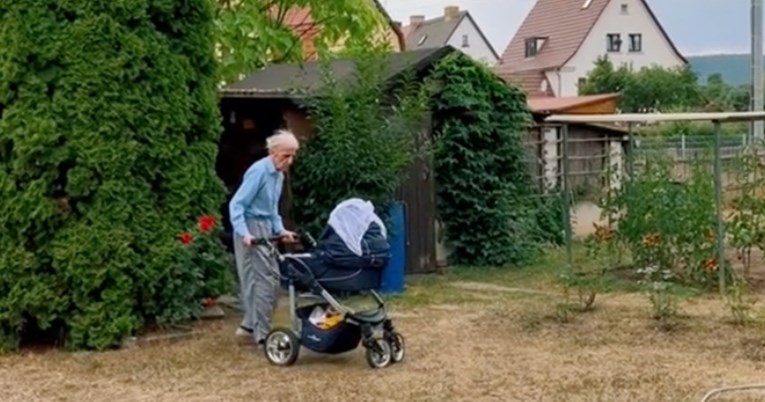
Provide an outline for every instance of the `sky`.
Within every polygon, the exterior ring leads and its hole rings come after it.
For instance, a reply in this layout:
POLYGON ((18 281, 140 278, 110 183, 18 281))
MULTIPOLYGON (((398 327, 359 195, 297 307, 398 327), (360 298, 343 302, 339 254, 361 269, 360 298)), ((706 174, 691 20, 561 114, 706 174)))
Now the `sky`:
MULTIPOLYGON (((750 0, 647 0, 649 5, 677 47, 685 56, 709 54, 750 53, 750 0)), ((430 18, 442 15, 444 7, 454 5, 469 11, 497 52, 501 54, 533 5, 536 0, 380 0, 394 20, 401 21, 406 25, 410 15, 420 14, 430 18)))

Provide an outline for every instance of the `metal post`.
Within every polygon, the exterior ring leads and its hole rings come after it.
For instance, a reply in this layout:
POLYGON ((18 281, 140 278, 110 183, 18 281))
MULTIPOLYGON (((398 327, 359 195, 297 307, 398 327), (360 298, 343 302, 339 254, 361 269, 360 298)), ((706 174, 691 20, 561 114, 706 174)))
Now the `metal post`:
POLYGON ((564 215, 564 222, 565 238, 567 257, 568 269, 570 274, 573 264, 572 236, 571 219, 571 208, 570 189, 569 176, 570 172, 569 157, 569 152, 568 123, 564 123, 561 128, 562 146, 562 166, 563 173, 562 177, 563 191, 564 215))
POLYGON ((628 127, 627 161, 628 163, 628 173, 630 181, 634 178, 634 142, 633 125, 632 121, 627 123, 628 127))
POLYGON ((684 161, 686 157, 686 136, 685 134, 681 134, 681 157, 683 160, 684 161))
POLYGON ((296 315, 295 308, 296 310, 296 303, 297 303, 295 287, 293 283, 290 283, 288 287, 289 300, 290 316, 290 320, 292 327, 293 331, 298 331, 298 332, 302 331, 302 328, 299 328, 299 321, 296 315))
MULTIPOLYGON (((752 89, 751 111, 763 111, 763 91, 765 91, 763 80, 763 0, 751 0, 751 67, 752 89)), ((751 134, 754 139, 763 139, 764 131, 764 122, 758 119, 752 122, 751 127, 751 134)))
POLYGON ((714 152, 714 177, 717 232, 716 238, 717 242, 717 257, 719 281, 719 288, 721 296, 725 297, 725 291, 726 287, 725 280, 726 269, 725 264, 725 249, 724 232, 723 209, 722 167, 721 154, 721 125, 720 121, 714 121, 714 137, 715 141, 714 152))

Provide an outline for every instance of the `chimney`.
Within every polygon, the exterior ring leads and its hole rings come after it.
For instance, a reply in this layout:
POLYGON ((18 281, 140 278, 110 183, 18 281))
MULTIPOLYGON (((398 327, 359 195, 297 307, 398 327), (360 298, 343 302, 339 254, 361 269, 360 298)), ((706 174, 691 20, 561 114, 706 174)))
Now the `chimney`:
POLYGON ((418 26, 424 22, 425 20, 425 16, 423 15, 413 15, 411 16, 410 17, 410 25, 414 27, 418 26))
POLYGON ((460 11, 458 6, 446 6, 444 10, 444 20, 446 21, 450 21, 456 19, 458 16, 460 11))

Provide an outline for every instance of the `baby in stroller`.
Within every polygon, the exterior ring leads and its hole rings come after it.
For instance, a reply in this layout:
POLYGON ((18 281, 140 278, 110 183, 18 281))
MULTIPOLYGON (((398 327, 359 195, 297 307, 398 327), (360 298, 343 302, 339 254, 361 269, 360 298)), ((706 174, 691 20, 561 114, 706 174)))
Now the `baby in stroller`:
POLYGON ((294 364, 298 357, 300 345, 319 353, 332 354, 346 353, 361 345, 365 346, 367 362, 372 368, 381 368, 404 359, 404 337, 395 331, 382 298, 375 290, 381 286, 382 272, 390 258, 390 246, 385 226, 382 221, 374 212, 374 207, 370 202, 359 199, 349 199, 337 205, 330 215, 327 227, 317 242, 309 236, 304 236, 308 241, 310 249, 306 252, 291 254, 283 254, 269 241, 263 241, 276 256, 280 264, 283 287, 288 289, 292 328, 275 328, 266 337, 264 350, 266 357, 272 364, 286 366, 294 364), (377 307, 361 311, 356 311, 340 303, 335 296, 342 293, 351 294, 368 293, 375 299, 377 307), (297 292, 309 292, 313 301, 298 307, 297 292))

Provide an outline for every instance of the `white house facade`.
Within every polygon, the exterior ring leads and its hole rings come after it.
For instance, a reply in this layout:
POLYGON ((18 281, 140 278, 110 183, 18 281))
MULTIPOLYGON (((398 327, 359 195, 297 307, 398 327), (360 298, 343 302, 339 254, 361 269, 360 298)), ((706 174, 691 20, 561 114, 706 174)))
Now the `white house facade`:
POLYGON ((645 0, 538 0, 504 52, 495 70, 505 80, 516 83, 531 97, 568 97, 578 95, 579 80, 584 79, 598 58, 605 55, 617 66, 627 64, 637 69, 653 65, 668 67, 682 66, 688 63, 678 51, 645 0))
POLYGON ((577 96, 579 83, 591 71, 597 58, 606 54, 615 66, 626 64, 635 69, 657 65, 668 68, 683 66, 687 63, 676 51, 667 36, 641 0, 610 1, 574 55, 557 71, 546 71, 546 76, 556 97, 577 96))

